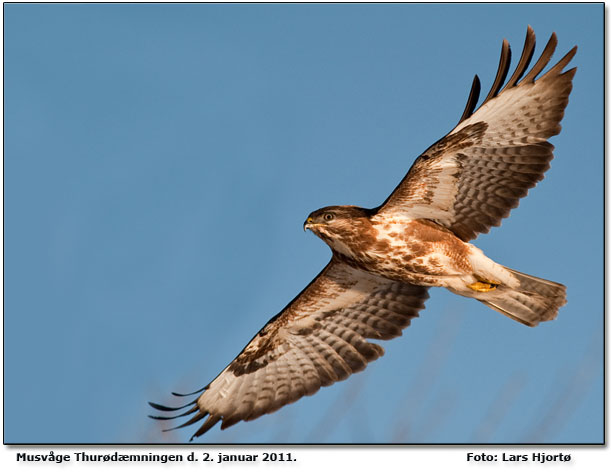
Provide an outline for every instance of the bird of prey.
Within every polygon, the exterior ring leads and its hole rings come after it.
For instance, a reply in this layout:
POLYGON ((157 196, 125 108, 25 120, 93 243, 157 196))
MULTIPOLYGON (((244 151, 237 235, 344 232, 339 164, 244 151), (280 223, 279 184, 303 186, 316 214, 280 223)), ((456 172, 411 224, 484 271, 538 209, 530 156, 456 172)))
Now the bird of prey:
POLYGON ((199 391, 176 396, 201 395, 182 407, 169 407, 150 402, 151 407, 165 412, 187 410, 174 416, 152 416, 160 420, 192 415, 180 428, 204 420, 191 439, 198 437, 221 421, 221 429, 265 415, 364 369, 368 363, 383 355, 383 348, 370 341, 397 338, 424 307, 428 287, 445 287, 453 293, 478 300, 494 310, 530 327, 554 318, 567 299, 564 285, 515 271, 493 261, 468 241, 498 225, 538 181, 542 180, 553 156, 553 146, 546 140, 559 133, 576 69, 564 70, 576 53, 576 47, 537 79, 550 60, 558 42, 553 33, 538 60, 528 72, 535 46, 535 32, 528 26, 524 47, 516 68, 506 83, 511 54, 507 40, 503 41, 497 74, 490 91, 476 111, 480 88, 479 78, 475 76, 464 112, 455 128, 420 155, 397 187, 381 205, 371 210, 355 206, 330 206, 311 213, 303 224, 332 249, 332 259, 308 286, 260 330, 232 362, 215 379, 199 391))

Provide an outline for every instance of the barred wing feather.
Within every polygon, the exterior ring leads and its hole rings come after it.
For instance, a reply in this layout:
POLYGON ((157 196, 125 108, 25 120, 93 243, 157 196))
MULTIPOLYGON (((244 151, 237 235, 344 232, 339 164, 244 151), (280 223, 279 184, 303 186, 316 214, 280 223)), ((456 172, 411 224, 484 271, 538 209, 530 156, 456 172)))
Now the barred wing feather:
POLYGON ((193 415, 182 427, 204 420, 194 437, 200 436, 220 421, 222 430, 242 420, 247 421, 272 412, 307 395, 313 395, 320 387, 330 385, 364 369, 368 363, 383 355, 383 348, 367 339, 390 339, 398 336, 423 307, 428 295, 426 288, 385 279, 346 265, 334 257, 310 285, 256 335, 236 358, 203 391, 199 398, 182 407, 171 408, 151 403, 154 408, 164 411, 188 410, 175 416, 156 416, 155 419, 170 419, 193 415))
POLYGON ((560 125, 572 86, 572 79, 577 69, 563 70, 576 53, 576 46, 539 79, 535 79, 549 62, 557 44, 556 35, 552 35, 538 61, 523 78, 534 52, 536 38, 530 26, 527 32, 524 49, 515 71, 502 89, 512 55, 507 41, 503 42, 500 65, 493 86, 480 107, 474 112, 480 89, 479 80, 476 76, 463 114, 457 126, 447 135, 429 148, 416 160, 403 180, 378 210, 378 214, 390 216, 401 214, 410 218, 427 218, 447 227, 462 239, 468 241, 498 225, 538 181, 542 180, 553 157, 553 146, 546 140, 560 132, 560 125))

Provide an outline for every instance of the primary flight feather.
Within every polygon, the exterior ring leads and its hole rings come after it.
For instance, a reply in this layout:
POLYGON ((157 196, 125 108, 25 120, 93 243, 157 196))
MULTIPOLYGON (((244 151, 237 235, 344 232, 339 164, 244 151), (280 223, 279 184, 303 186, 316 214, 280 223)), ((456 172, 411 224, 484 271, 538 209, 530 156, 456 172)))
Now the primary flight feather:
POLYGON ((372 339, 385 340, 399 336, 424 307, 430 286, 444 287, 461 296, 474 298, 495 310, 530 327, 554 318, 567 299, 564 285, 527 275, 495 263, 468 241, 501 222, 536 183, 542 179, 553 157, 553 147, 546 139, 558 134, 576 69, 563 71, 576 53, 576 46, 539 78, 555 50, 557 38, 553 33, 537 62, 527 71, 535 49, 535 34, 529 26, 519 63, 506 83, 512 53, 506 39, 503 43, 498 71, 489 93, 476 111, 481 83, 476 75, 465 109, 456 127, 418 157, 402 181, 381 206, 370 210, 350 205, 326 207, 311 213, 303 225, 331 246, 333 257, 319 275, 254 337, 241 352, 209 385, 189 395, 202 394, 184 406, 173 408, 150 402, 151 407, 164 412, 187 410, 175 416, 152 416, 157 419, 171 419, 192 415, 181 427, 203 421, 193 437, 200 436, 221 421, 221 429, 267 414, 361 370, 385 352, 372 339))

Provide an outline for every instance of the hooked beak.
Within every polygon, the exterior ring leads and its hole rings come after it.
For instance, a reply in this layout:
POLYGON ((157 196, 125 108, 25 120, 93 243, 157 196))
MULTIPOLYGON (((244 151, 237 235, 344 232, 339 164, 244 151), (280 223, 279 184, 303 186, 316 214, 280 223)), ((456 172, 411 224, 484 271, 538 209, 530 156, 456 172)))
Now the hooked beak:
POLYGON ((311 228, 313 224, 313 219, 312 217, 308 217, 304 223, 303 227, 304 231, 304 232, 311 228))

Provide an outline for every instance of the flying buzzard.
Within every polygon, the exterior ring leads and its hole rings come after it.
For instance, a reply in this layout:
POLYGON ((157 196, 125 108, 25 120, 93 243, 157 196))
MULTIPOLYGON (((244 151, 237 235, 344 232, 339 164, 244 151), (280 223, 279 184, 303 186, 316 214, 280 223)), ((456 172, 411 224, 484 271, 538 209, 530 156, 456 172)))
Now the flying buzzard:
POLYGON ((537 80, 550 59, 558 41, 553 33, 536 64, 527 72, 535 47, 535 34, 529 26, 519 63, 506 84, 511 55, 508 41, 503 41, 498 71, 490 92, 475 112, 480 90, 479 78, 475 76, 465 109, 456 127, 418 157, 403 180, 381 206, 371 209, 349 206, 326 207, 311 213, 303 224, 332 248, 333 256, 325 268, 292 302, 262 328, 238 355, 210 384, 189 396, 204 392, 196 399, 176 409, 150 402, 151 407, 165 411, 187 410, 175 416, 152 416, 161 420, 193 415, 182 427, 204 420, 193 437, 202 435, 221 420, 221 429, 265 415, 365 368, 368 363, 383 355, 383 348, 368 340, 397 338, 423 308, 430 286, 444 287, 459 295, 472 298, 529 327, 554 318, 565 301, 565 286, 518 272, 494 262, 468 241, 501 222, 536 183, 542 179, 553 157, 553 147, 546 139, 559 133, 576 68, 562 72, 576 53, 576 46, 537 80))

